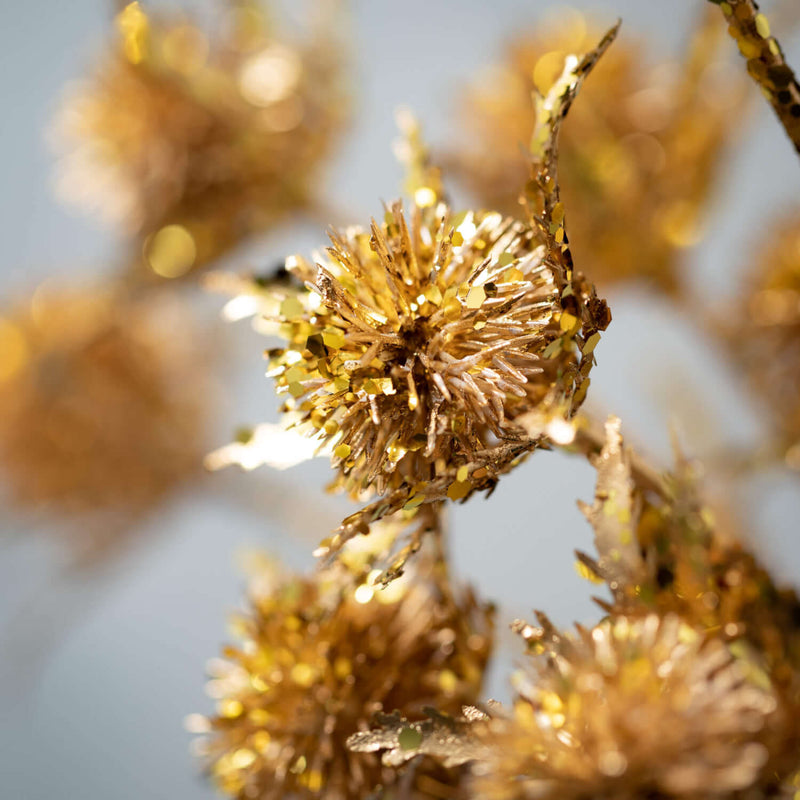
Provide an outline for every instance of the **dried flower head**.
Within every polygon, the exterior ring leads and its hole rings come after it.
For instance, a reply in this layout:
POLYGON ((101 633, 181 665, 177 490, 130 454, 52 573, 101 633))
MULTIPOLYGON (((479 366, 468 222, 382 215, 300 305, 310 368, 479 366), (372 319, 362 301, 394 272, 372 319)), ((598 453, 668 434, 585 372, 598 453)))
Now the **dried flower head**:
POLYGON ((378 492, 434 478, 437 463, 458 467, 469 464, 495 438, 508 438, 518 415, 542 404, 565 407, 568 415, 581 401, 575 390, 580 381, 580 352, 562 346, 564 332, 580 332, 580 318, 566 310, 562 297, 568 282, 529 226, 494 213, 455 215, 446 205, 412 206, 408 216, 396 202, 381 223, 373 222, 369 231, 353 228, 332 235, 326 258, 314 265, 298 257, 290 261, 289 270, 312 288, 302 303, 290 295, 280 307, 289 347, 271 353, 270 368, 280 390, 292 396, 285 406, 326 436, 335 436, 334 463, 341 473, 340 483, 354 494, 373 486, 378 492))
MULTIPOLYGON (((491 613, 468 592, 455 593, 438 570, 416 574, 380 590, 366 577, 354 588, 351 575, 339 565, 309 578, 284 576, 268 591, 260 591, 251 598, 252 609, 235 623, 244 645, 225 650, 226 661, 215 665, 210 691, 218 701, 218 715, 209 721, 210 734, 204 748, 211 761, 211 772, 220 789, 238 798, 276 798, 288 795, 333 798, 365 798, 380 785, 392 785, 396 773, 381 766, 377 755, 350 752, 346 747, 347 737, 366 728, 375 712, 398 710, 414 719, 422 718, 425 705, 435 705, 454 712, 477 699, 491 645, 491 613)), ((455 778, 433 768, 415 774, 420 791, 455 778)))
POLYGON ((738 299, 720 326, 728 348, 743 367, 754 394, 765 402, 778 440, 780 455, 791 469, 800 469, 800 211, 796 211, 781 220, 765 235, 760 237, 760 246, 751 259, 752 266, 738 299))
POLYGON ((269 227, 288 212, 308 206, 316 198, 320 164, 328 153, 345 114, 340 55, 328 32, 305 44, 288 44, 269 24, 265 8, 255 0, 231 2, 218 28, 223 32, 214 37, 182 17, 147 16, 137 1, 126 6, 117 19, 119 37, 92 81, 76 89, 65 103, 59 118, 60 138, 70 145, 59 180, 61 194, 71 201, 86 203, 113 217, 130 234, 142 237, 145 262, 158 275, 174 279, 225 251, 249 233, 269 227))
MULTIPOLYGON (((676 290, 681 251, 697 242, 703 233, 704 210, 720 170, 734 115, 742 106, 744 79, 724 75, 719 54, 724 37, 711 9, 696 30, 683 64, 646 67, 645 45, 622 42, 613 48, 599 65, 563 131, 560 173, 574 256, 601 289, 615 282, 643 277, 670 291, 676 290)), ((565 54, 583 50, 598 37, 578 11, 559 11, 552 23, 533 35, 520 35, 504 49, 504 61, 485 70, 466 93, 461 114, 470 142, 450 158, 459 174, 485 206, 519 216, 519 186, 527 168, 523 151, 534 119, 529 97, 535 86, 545 92, 561 68, 565 54)))
POLYGON ((723 796, 750 787, 766 759, 766 749, 755 738, 776 704, 770 690, 749 681, 746 665, 737 661, 719 640, 707 640, 675 616, 650 616, 633 621, 621 616, 571 638, 551 628, 545 619, 543 631, 523 625, 523 633, 543 654, 534 657, 534 673, 517 676, 518 697, 510 718, 499 717, 489 722, 482 733, 489 755, 475 765, 477 796, 492 798, 594 798, 632 800, 644 797, 702 798, 723 796))
POLYGON ((144 510, 199 470, 207 398, 198 386, 196 336, 187 335, 189 321, 185 310, 158 297, 147 302, 121 301, 114 290, 66 291, 44 285, 37 290, 30 302, 0 319, 0 467, 14 504, 31 509, 49 509, 66 515, 96 511, 116 512, 125 516, 144 510))

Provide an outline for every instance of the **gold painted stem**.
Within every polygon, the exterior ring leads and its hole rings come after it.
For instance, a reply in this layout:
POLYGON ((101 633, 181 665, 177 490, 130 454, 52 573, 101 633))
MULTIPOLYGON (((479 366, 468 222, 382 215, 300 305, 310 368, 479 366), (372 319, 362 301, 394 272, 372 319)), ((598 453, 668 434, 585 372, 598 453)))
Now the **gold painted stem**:
POLYGON ((729 25, 728 31, 735 40, 741 53, 747 61, 748 72, 760 87, 799 154, 800 152, 800 86, 792 69, 787 63, 777 39, 771 35, 769 23, 754 0, 708 0, 720 7, 729 25))

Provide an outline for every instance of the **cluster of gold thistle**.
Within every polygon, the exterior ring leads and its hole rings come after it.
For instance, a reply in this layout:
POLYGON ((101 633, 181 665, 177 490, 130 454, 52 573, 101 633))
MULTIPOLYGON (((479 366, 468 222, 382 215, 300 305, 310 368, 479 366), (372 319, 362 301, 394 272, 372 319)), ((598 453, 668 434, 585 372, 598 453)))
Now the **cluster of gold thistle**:
POLYGON ((595 503, 583 507, 594 531, 597 557, 578 554, 585 576, 608 585, 613 601, 600 601, 608 616, 594 627, 561 632, 540 612, 538 625, 517 621, 513 626, 526 642, 528 665, 514 676, 515 699, 510 709, 495 706, 460 718, 434 714, 424 722, 398 716, 380 718, 373 732, 353 735, 350 745, 360 752, 384 751, 386 763, 431 759, 450 765, 469 765, 465 781, 472 796, 516 800, 527 798, 618 798, 793 797, 797 789, 800 682, 800 602, 793 591, 780 590, 751 554, 720 532, 699 499, 691 464, 681 460, 675 473, 654 481, 634 465, 621 440, 618 420, 609 421, 604 445, 594 461, 598 474, 595 503))
MULTIPOLYGON (((235 302, 257 314, 257 327, 284 340, 266 356, 283 403, 284 429, 331 458, 335 487, 368 504, 346 518, 318 550, 324 565, 311 576, 261 571, 233 628, 241 643, 211 665, 215 715, 191 718, 211 775, 222 791, 238 798, 486 798, 490 799, 795 798, 800 790, 800 600, 776 584, 747 548, 716 521, 701 500, 692 464, 681 457, 673 474, 660 475, 627 451, 615 419, 600 437, 578 415, 590 385, 596 347, 612 316, 593 285, 644 275, 677 296, 679 252, 697 240, 733 111, 743 107, 739 83, 721 80, 716 26, 708 16, 667 88, 655 88, 636 50, 611 46, 618 28, 599 38, 576 16, 563 30, 512 45, 507 63, 471 90, 464 105, 475 143, 446 158, 488 208, 454 209, 413 121, 404 124, 411 203, 392 202, 369 226, 333 231, 324 256, 289 258, 283 279, 250 281, 235 302), (601 623, 561 632, 540 612, 537 624, 514 622, 526 648, 511 707, 482 703, 481 690, 492 646, 492 610, 450 579, 442 523, 444 505, 489 490, 532 451, 564 447, 588 456, 598 472, 595 502, 583 506, 598 552, 577 555, 580 572, 609 590, 601 623), (596 77, 561 131, 583 82, 600 62, 596 77)), ((143 510, 192 475, 207 408, 197 385, 198 354, 169 334, 140 266, 166 279, 188 274, 291 213, 318 204, 318 172, 343 120, 340 49, 324 37, 295 46, 277 37, 264 8, 244 0, 229 6, 218 38, 185 19, 149 16, 136 1, 121 9, 114 48, 93 82, 70 99, 60 121, 73 145, 60 180, 71 199, 89 199, 120 220, 134 252, 127 277, 98 292, 37 292, 29 305, 0 318, 0 460, 15 502, 78 511, 143 510)), ((768 241, 729 345, 775 413, 786 461, 799 463, 800 242, 794 219, 768 241)), ((800 89, 765 18, 752 0, 717 2, 748 65, 795 145, 800 147, 800 89)), ((220 460, 270 461, 252 451, 276 440, 254 435, 220 460)))
MULTIPOLYGON (((197 730, 210 732, 204 746, 214 781, 224 791, 239 797, 281 797, 298 793, 331 797, 366 797, 376 786, 390 787, 399 776, 382 765, 379 757, 348 750, 346 740, 353 732, 367 729, 375 713, 397 709, 411 716, 422 716, 427 706, 437 706, 454 715, 465 705, 477 702, 491 647, 491 609, 478 604, 470 591, 456 593, 449 584, 441 560, 420 558, 413 572, 384 591, 374 588, 367 574, 358 576, 357 557, 309 577, 275 576, 274 584, 255 589, 248 614, 234 621, 234 628, 244 645, 225 650, 226 661, 212 664, 214 676, 208 691, 219 699, 217 717, 193 720, 197 730)), ((432 764, 414 772, 411 785, 422 794, 437 795, 436 786, 452 786, 458 777, 455 771, 432 764)))
MULTIPOLYGON (((751 552, 719 523, 701 499, 693 463, 681 456, 673 473, 655 472, 623 445, 619 421, 611 417, 602 436, 576 415, 588 388, 596 345, 611 313, 574 262, 566 227, 573 207, 561 196, 559 132, 583 82, 616 37, 614 28, 582 57, 559 43, 519 49, 522 94, 534 88, 526 183, 496 179, 515 170, 483 157, 497 210, 453 211, 414 123, 405 124, 410 206, 394 203, 368 227, 331 232, 331 246, 313 262, 292 256, 281 279, 246 282, 232 303, 257 314, 256 326, 286 343, 267 352, 270 373, 284 399, 284 426, 331 456, 335 488, 372 502, 347 518, 317 551, 326 561, 311 578, 284 578, 252 593, 251 610, 234 624, 244 644, 213 665, 212 696, 219 702, 217 716, 192 718, 213 776, 222 790, 238 798, 482 797, 492 799, 790 798, 800 787, 800 602, 794 592, 779 588, 751 552), (515 676, 513 705, 480 704, 481 677, 490 649, 488 612, 452 586, 446 566, 440 515, 445 504, 488 488, 532 451, 559 446, 587 456, 598 473, 595 500, 581 507, 594 532, 596 555, 578 554, 579 572, 611 593, 599 603, 607 616, 594 626, 562 632, 540 611, 537 624, 516 621, 528 662, 515 676)), ((602 204, 643 214, 648 270, 664 287, 675 287, 675 251, 694 238, 695 215, 705 202, 725 125, 710 97, 713 32, 704 24, 673 97, 648 99, 664 112, 655 125, 626 53, 609 59, 607 97, 582 113, 593 139, 565 137, 564 164, 575 158, 576 227, 598 231, 605 227, 602 204), (613 151, 621 139, 651 160, 617 174, 613 151), (631 114, 604 110, 622 83, 631 114), (580 170, 593 169, 592 184, 596 191, 581 195, 580 170), (698 158, 707 169, 690 179, 682 167, 698 158), (621 131, 608 123, 619 115, 632 123, 621 131), (657 197, 649 191, 663 176, 667 188, 657 197), (603 184, 602 169, 620 184, 603 184)), ((780 258, 771 257, 768 282, 751 299, 772 324, 796 324, 796 289, 780 258)), ((634 253, 622 254, 611 236, 577 262, 612 279, 633 274, 634 253)), ((255 434, 221 460, 270 463, 269 438, 255 434)), ((782 366, 790 371, 792 334, 784 327, 782 366)), ((476 186, 486 179, 473 159, 462 162, 476 186)), ((493 111, 504 104, 503 93, 486 98, 493 111)))

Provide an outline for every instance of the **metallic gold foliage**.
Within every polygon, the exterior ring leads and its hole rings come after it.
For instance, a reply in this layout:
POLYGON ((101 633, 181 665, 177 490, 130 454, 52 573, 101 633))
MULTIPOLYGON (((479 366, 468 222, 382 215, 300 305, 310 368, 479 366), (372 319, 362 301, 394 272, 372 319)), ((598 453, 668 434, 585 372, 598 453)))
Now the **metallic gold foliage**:
POLYGON ((140 238, 144 263, 159 276, 175 279, 237 244, 244 235, 270 227, 289 212, 307 207, 317 199, 320 165, 329 152, 345 117, 341 54, 327 29, 309 42, 290 44, 268 19, 267 7, 254 0, 238 0, 227 5, 214 35, 184 17, 145 13, 137 1, 127 5, 117 18, 118 36, 91 81, 71 92, 57 121, 61 139, 68 148, 59 179, 60 193, 70 201, 85 203, 115 218, 127 233, 140 238))
POLYGON ((594 530, 598 560, 595 565, 584 560, 596 574, 608 582, 613 592, 635 591, 644 581, 647 567, 634 531, 641 502, 640 498, 634 499, 635 484, 630 467, 630 453, 624 451, 619 420, 611 418, 606 425, 606 442, 596 462, 597 480, 594 505, 579 504, 594 530))
POLYGON ((622 443, 617 419, 607 423, 607 440, 597 464, 598 480, 594 505, 582 507, 595 531, 598 560, 583 557, 583 563, 609 584, 614 600, 613 610, 620 613, 675 612, 694 625, 729 639, 744 638, 777 666, 786 660, 800 668, 800 604, 792 591, 778 589, 762 566, 738 539, 721 529, 710 509, 702 501, 693 464, 682 457, 674 474, 665 476, 660 496, 640 484, 628 466, 628 456, 622 443))
POLYGON ((741 54, 747 61, 748 72, 761 89, 796 149, 800 154, 800 86, 792 69, 786 62, 781 48, 776 38, 771 33, 769 21, 754 0, 709 0, 714 4, 719 5, 729 26, 727 31, 735 40, 741 54))
POLYGON ((765 403, 778 445, 779 455, 791 469, 800 469, 800 210, 788 214, 762 236, 758 248, 750 258, 750 267, 740 294, 719 325, 725 344, 746 376, 755 396, 765 403))
POLYGON ((793 590, 780 588, 742 543, 723 531, 701 499, 692 465, 682 458, 674 474, 665 476, 660 495, 641 485, 629 467, 629 457, 621 442, 618 420, 608 424, 608 438, 598 462, 598 482, 595 503, 584 509, 595 531, 598 559, 579 556, 588 573, 608 582, 613 599, 611 604, 602 603, 614 617, 619 614, 634 617, 652 614, 676 614, 705 635, 732 643, 738 653, 748 653, 752 674, 771 686, 779 701, 776 712, 769 717, 760 738, 770 756, 763 773, 763 780, 786 780, 796 768, 800 728, 797 722, 800 709, 800 602, 793 590))
MULTIPOLYGON (((703 211, 714 187, 733 121, 742 104, 744 81, 723 77, 719 56, 721 35, 712 11, 699 23, 682 63, 645 67, 644 45, 621 40, 603 59, 563 132, 560 174, 575 259, 599 287, 642 277, 671 292, 677 290, 681 252, 698 241, 703 232, 703 211)), ((563 11, 545 31, 516 37, 505 49, 505 60, 486 70, 467 90, 460 115, 469 138, 449 159, 461 177, 485 206, 520 215, 519 188, 527 168, 525 150, 536 113, 529 100, 532 89, 547 90, 558 74, 566 54, 580 51, 599 38, 580 13, 563 11)))
MULTIPOLYGON (((705 6, 682 64, 646 67, 641 46, 612 47, 621 25, 595 35, 578 12, 563 12, 561 27, 511 43, 505 62, 470 88, 462 107, 470 143, 447 158, 487 208, 454 209, 416 121, 400 115, 408 201, 389 203, 368 226, 331 229, 324 253, 290 257, 278 274, 250 279, 216 275, 210 281, 234 295, 223 312, 278 340, 264 355, 282 403, 280 425, 257 425, 206 457, 206 466, 289 467, 315 455, 331 459, 334 489, 363 504, 318 546, 324 564, 312 575, 291 574, 262 559, 251 573, 246 608, 233 619, 234 644, 209 664, 214 713, 187 720, 209 775, 222 793, 245 800, 800 800, 800 599, 782 587, 702 501, 695 465, 679 454, 674 472, 661 474, 628 451, 613 417, 601 437, 579 413, 589 389, 596 347, 612 316, 593 285, 642 277, 688 303, 680 272, 682 252, 699 241, 731 130, 738 125, 746 81, 720 61, 719 13, 705 6), (536 624, 511 623, 526 644, 525 665, 514 677, 513 705, 477 707, 492 646, 494 609, 450 580, 442 526, 443 506, 486 490, 535 450, 565 447, 589 457, 598 474, 594 501, 580 505, 594 533, 596 556, 578 553, 578 572, 610 589, 601 623, 564 632, 538 611, 536 624), (602 58, 603 64, 585 100, 575 98, 602 58)), ((86 519, 131 521, 196 473, 209 397, 196 364, 208 356, 191 331, 142 277, 181 278, 297 212, 320 210, 320 173, 348 114, 337 0, 313 0, 311 11, 329 10, 303 38, 290 41, 273 23, 268 0, 222 0, 214 27, 145 9, 138 1, 118 3, 115 40, 92 78, 66 100, 57 126, 65 152, 58 186, 67 199, 100 209, 118 222, 132 247, 131 274, 103 291, 38 290, 29 303, 0 317, 0 470, 15 508, 54 511, 81 526, 86 519)), ((785 462, 800 469, 800 221, 793 219, 767 239, 726 341, 774 414, 785 462)), ((800 86, 754 0, 710 0, 720 6, 751 72, 800 152, 800 86)))
POLYGON ((195 369, 200 353, 186 310, 166 298, 150 297, 147 302, 123 299, 115 289, 86 291, 68 290, 42 285, 28 302, 0 317, 0 468, 14 504, 31 509, 45 509, 67 515, 97 511, 115 512, 125 515, 145 510, 200 469, 202 434, 209 401, 195 369))
POLYGON ((398 767, 420 756, 430 756, 446 767, 462 766, 482 756, 484 752, 483 746, 470 735, 471 724, 479 720, 488 720, 488 716, 475 707, 464 707, 464 716, 455 718, 427 708, 428 719, 418 722, 411 722, 397 713, 376 715, 376 722, 380 727, 367 732, 356 733, 347 740, 347 747, 356 752, 374 752, 383 751, 382 761, 386 766, 398 767))
POLYGON ((517 675, 517 696, 512 713, 475 727, 473 732, 484 739, 488 755, 474 766, 476 796, 492 798, 613 798, 617 800, 651 797, 701 798, 726 796, 750 786, 767 759, 766 749, 756 737, 777 704, 771 690, 748 677, 747 664, 736 658, 719 640, 708 640, 677 617, 652 615, 637 619, 619 616, 590 630, 579 629, 575 636, 552 630, 526 635, 535 644, 532 669, 517 675))
MULTIPOLYGON (((396 710, 412 720, 424 718, 423 708, 430 704, 453 714, 477 699, 491 645, 491 614, 469 591, 455 592, 436 564, 433 568, 422 559, 416 563, 423 569, 381 590, 368 578, 354 579, 340 563, 311 577, 280 577, 274 585, 251 596, 251 609, 237 620, 236 629, 244 644, 224 650, 226 661, 215 666, 210 692, 218 701, 218 715, 210 720, 210 734, 205 747, 214 779, 222 790, 238 798, 270 798, 290 795, 332 798, 365 798, 380 785, 390 788, 398 778, 375 754, 350 752, 345 745, 349 736, 368 729, 373 714, 396 710)), ((431 763, 425 768, 413 764, 409 779, 415 792, 452 797, 460 775, 431 763)))

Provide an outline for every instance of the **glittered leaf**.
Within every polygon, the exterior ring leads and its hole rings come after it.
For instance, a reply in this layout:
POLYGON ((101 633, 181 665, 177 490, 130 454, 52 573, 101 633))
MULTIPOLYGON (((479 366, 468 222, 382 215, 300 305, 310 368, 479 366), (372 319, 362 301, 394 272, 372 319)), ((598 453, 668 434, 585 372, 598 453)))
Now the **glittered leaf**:
POLYGON ((594 503, 590 506, 586 504, 579 504, 594 531, 596 548, 598 553, 600 574, 611 584, 635 584, 643 577, 644 565, 635 532, 635 526, 638 520, 638 511, 634 496, 634 483, 631 475, 630 458, 623 445, 620 420, 612 417, 606 424, 606 441, 601 453, 596 459, 597 478, 594 503))
POLYGON ((382 761, 386 766, 397 767, 418 756, 429 756, 449 768, 463 765, 480 757, 484 749, 471 735, 470 726, 477 722, 487 720, 488 716, 473 707, 464 708, 464 716, 457 718, 439 713, 432 709, 425 709, 430 718, 420 722, 410 722, 398 712, 377 715, 376 720, 379 727, 370 731, 352 735, 347 742, 349 749, 358 752, 382 752, 382 761))
POLYGON ((564 217, 564 208, 560 201, 560 190, 557 173, 558 151, 558 137, 561 124, 566 116, 585 79, 617 36, 620 26, 619 22, 608 31, 595 48, 581 57, 576 55, 568 55, 561 75, 544 95, 534 91, 534 102, 536 114, 536 122, 530 144, 530 153, 533 164, 533 181, 542 192, 544 220, 541 227, 549 234, 552 225, 556 231, 561 228, 564 217))

